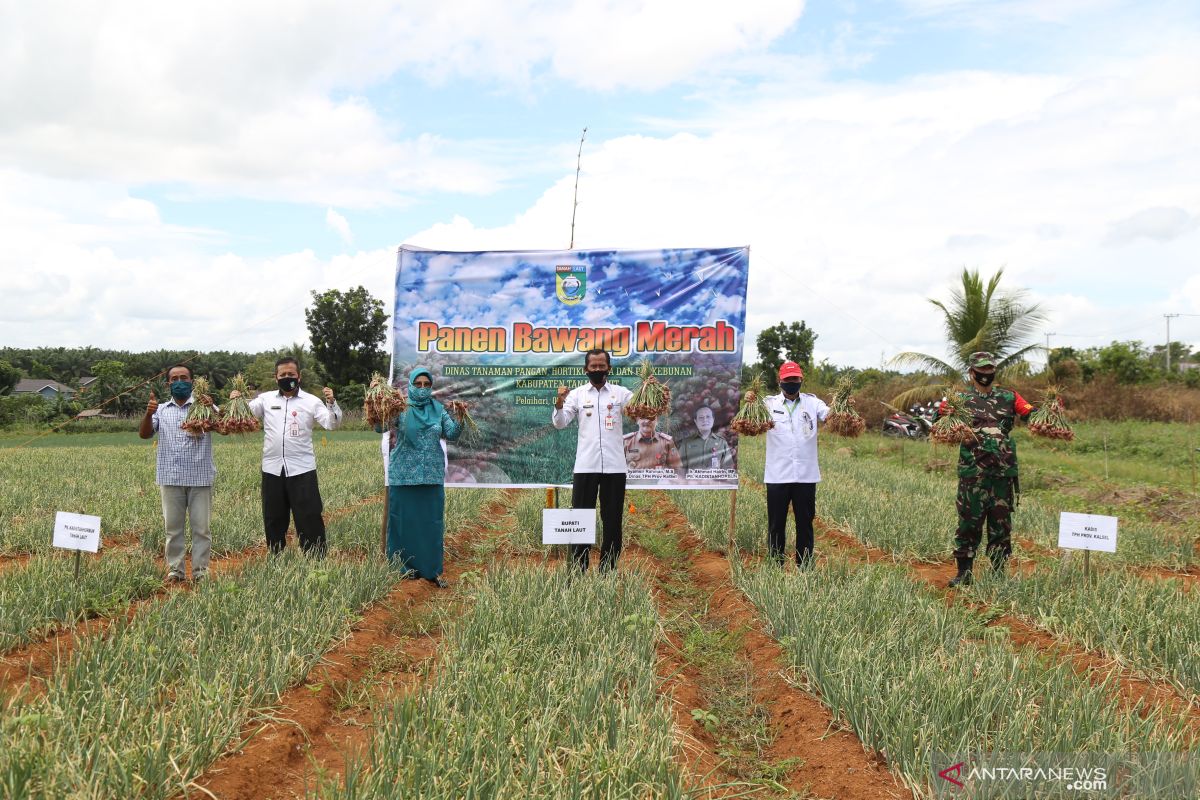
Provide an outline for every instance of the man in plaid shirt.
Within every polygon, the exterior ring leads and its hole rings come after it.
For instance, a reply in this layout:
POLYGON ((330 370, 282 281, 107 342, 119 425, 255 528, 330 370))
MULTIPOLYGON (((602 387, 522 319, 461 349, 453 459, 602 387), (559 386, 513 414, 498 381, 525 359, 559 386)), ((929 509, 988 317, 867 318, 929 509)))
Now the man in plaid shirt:
POLYGON ((139 430, 140 438, 147 439, 158 433, 156 483, 160 489, 166 534, 165 557, 168 567, 167 582, 174 583, 185 581, 185 521, 190 523, 192 542, 192 576, 197 581, 205 579, 209 564, 211 543, 210 528, 212 489, 215 471, 210 434, 192 435, 181 428, 193 403, 191 369, 184 365, 177 365, 168 370, 168 382, 172 398, 171 402, 159 405, 152 391, 139 430))

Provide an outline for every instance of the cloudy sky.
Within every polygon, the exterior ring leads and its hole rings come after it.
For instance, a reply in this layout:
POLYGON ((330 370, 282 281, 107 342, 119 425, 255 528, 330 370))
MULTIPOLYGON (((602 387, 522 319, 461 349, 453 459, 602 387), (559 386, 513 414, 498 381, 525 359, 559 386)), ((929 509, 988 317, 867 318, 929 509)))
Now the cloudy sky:
POLYGON ((576 151, 585 126, 575 245, 588 248, 751 247, 748 330, 802 318, 819 333, 816 358, 868 367, 905 348, 942 353, 939 320, 926 298, 943 297, 963 267, 1005 271, 1005 284, 1026 289, 1050 311, 1051 344, 1086 346, 1127 339, 1162 342, 1169 312, 1173 337, 1200 346, 1200 7, 1194 1, 1042 0, 754 0, 462 0, 382 2, 38 3, 0 1, 0 345, 257 350, 305 339, 303 313, 311 291, 364 285, 391 305, 396 245, 407 242, 438 249, 555 249, 569 245, 576 151))

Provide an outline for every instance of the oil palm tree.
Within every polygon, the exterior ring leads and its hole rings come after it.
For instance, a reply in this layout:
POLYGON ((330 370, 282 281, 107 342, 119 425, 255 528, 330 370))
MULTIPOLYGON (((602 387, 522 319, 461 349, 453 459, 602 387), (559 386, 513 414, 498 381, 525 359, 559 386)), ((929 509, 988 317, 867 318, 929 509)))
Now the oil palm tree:
POLYGON ((942 312, 949 353, 946 359, 923 353, 908 351, 894 357, 890 363, 899 366, 917 366, 932 372, 936 377, 931 381, 907 391, 893 400, 893 404, 901 407, 946 392, 956 379, 967 371, 970 353, 989 350, 996 358, 998 372, 1023 360, 1026 355, 1041 346, 1029 341, 1046 318, 1039 304, 1027 304, 1024 290, 1000 291, 999 286, 1004 270, 1000 269, 985 282, 977 270, 964 269, 961 275, 961 285, 954 287, 948 303, 933 299, 928 300, 942 312))

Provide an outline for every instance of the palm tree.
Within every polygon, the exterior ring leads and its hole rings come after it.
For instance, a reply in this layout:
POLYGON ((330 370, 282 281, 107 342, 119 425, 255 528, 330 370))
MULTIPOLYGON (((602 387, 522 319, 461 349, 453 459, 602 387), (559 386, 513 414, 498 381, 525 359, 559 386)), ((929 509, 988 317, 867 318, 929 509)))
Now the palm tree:
POLYGON ((930 302, 942 312, 950 355, 948 359, 911 351, 898 354, 891 361, 895 366, 921 366, 938 377, 895 398, 892 404, 903 407, 914 401, 926 399, 946 391, 951 383, 968 370, 970 353, 981 351, 989 351, 997 358, 997 372, 1022 361, 1028 353, 1040 347, 1037 343, 1027 343, 1047 317, 1039 304, 1027 304, 1025 290, 999 291, 999 284, 1004 271, 1002 267, 985 283, 978 271, 963 268, 960 287, 953 288, 948 304, 932 298, 930 302))

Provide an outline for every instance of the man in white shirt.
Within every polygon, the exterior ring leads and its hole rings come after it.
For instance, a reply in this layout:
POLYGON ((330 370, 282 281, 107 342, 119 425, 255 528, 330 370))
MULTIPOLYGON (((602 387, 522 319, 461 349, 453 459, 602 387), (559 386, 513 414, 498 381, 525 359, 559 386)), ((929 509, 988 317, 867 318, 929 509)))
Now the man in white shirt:
POLYGON ((275 364, 278 391, 264 391, 248 403, 251 412, 263 422, 264 437, 262 467, 262 501, 264 525, 268 549, 274 553, 285 549, 289 518, 293 518, 301 547, 307 553, 323 555, 326 548, 326 532, 322 516, 323 508, 317 478, 312 432, 317 423, 327 430, 334 430, 341 425, 342 413, 329 387, 323 388, 324 402, 300 389, 300 370, 295 358, 282 357, 275 364))
MULTIPOLYGON (((572 508, 595 509, 598 495, 603 531, 600 558, 600 571, 615 569, 622 546, 622 527, 627 471, 622 428, 623 410, 631 394, 628 389, 606 382, 612 363, 609 353, 601 348, 586 352, 585 367, 589 382, 572 390, 564 386, 559 387, 552 418, 555 428, 562 429, 578 419, 577 453, 573 471, 572 508)), ((581 571, 587 571, 590 559, 589 545, 572 545, 572 560, 581 571)))
POLYGON ((781 566, 785 560, 786 524, 789 505, 794 512, 796 523, 796 557, 798 566, 807 566, 813 557, 814 541, 813 527, 816 485, 821 480, 817 454, 817 427, 829 414, 828 406, 813 394, 800 394, 804 373, 796 362, 785 361, 779 371, 781 394, 768 397, 764 400, 775 426, 767 432, 764 482, 766 486, 768 521, 768 550, 781 566))

